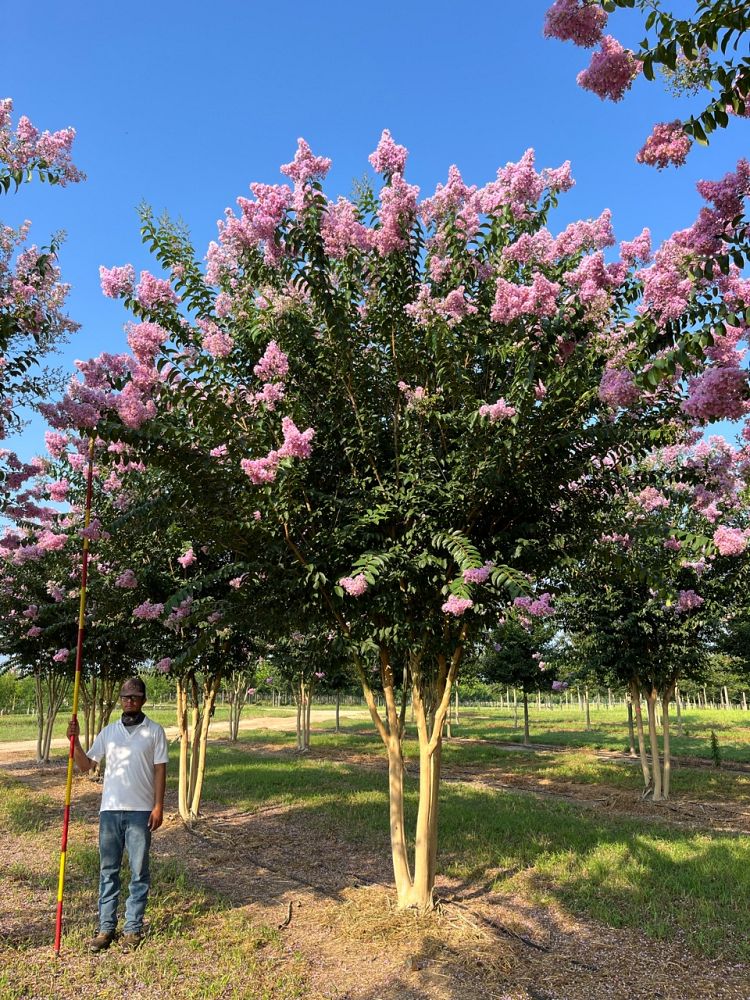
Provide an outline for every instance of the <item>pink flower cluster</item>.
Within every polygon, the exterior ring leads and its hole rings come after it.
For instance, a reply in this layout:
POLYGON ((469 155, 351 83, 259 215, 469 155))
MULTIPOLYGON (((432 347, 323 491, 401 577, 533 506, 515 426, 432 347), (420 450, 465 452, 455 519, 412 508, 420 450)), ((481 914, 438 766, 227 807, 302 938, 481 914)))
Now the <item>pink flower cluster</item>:
POLYGON ((282 421, 282 431, 284 439, 281 449, 273 450, 265 457, 258 459, 243 459, 240 463, 242 469, 254 485, 265 485, 275 481, 280 461, 284 458, 293 458, 308 459, 311 453, 314 430, 310 428, 303 432, 299 431, 291 418, 285 416, 282 421))
POLYGON ((678 595, 677 608, 678 612, 684 612, 694 610, 700 607, 704 602, 704 598, 700 597, 693 589, 680 590, 678 595))
POLYGON ((609 534, 602 534, 599 540, 603 543, 609 543, 621 545, 625 549, 629 549, 632 544, 631 536, 627 533, 623 534, 615 533, 609 534))
POLYGON ((62 663, 67 661, 70 654, 70 650, 66 648, 59 648, 52 658, 54 662, 62 663))
POLYGON ((723 556, 736 556, 742 554, 745 550, 747 546, 750 533, 750 529, 737 529, 725 526, 719 526, 715 531, 713 535, 713 540, 719 552, 723 556))
POLYGON ((365 252, 370 246, 370 230, 359 221, 356 206, 345 198, 341 196, 336 203, 330 203, 321 223, 321 233, 325 250, 328 255, 337 259, 343 259, 349 251, 353 249, 365 252))
POLYGON ((589 67, 578 74, 577 81, 582 88, 589 90, 604 100, 609 99, 615 102, 621 100, 642 68, 642 64, 612 36, 604 35, 600 43, 600 50, 593 54, 589 67))
POLYGON ((491 311, 491 319, 495 322, 508 324, 523 316, 531 316, 535 318, 551 317, 557 314, 557 296, 560 291, 560 285, 548 279, 543 274, 536 272, 531 285, 519 285, 501 278, 497 278, 495 298, 491 311))
POLYGON ((169 339, 169 332, 154 322, 143 322, 141 323, 129 323, 126 328, 128 343, 136 359, 143 365, 151 365, 163 344, 169 339))
POLYGON ((66 478, 61 480, 50 483, 48 489, 50 499, 56 502, 63 502, 66 500, 70 485, 69 481, 66 478))
POLYGON ((552 595, 548 592, 544 592, 535 599, 528 597, 517 597, 514 601, 514 606, 522 610, 526 613, 534 617, 546 617, 554 614, 554 609, 552 605, 552 595))
POLYGON ((131 263, 126 265, 109 269, 103 266, 99 267, 100 280, 102 292, 106 297, 115 298, 126 297, 132 295, 135 281, 135 272, 131 263))
POLYGON ((217 324, 209 320, 199 320, 198 324, 202 331, 202 343, 205 350, 213 357, 222 358, 228 356, 232 351, 234 344, 232 337, 221 329, 217 324))
POLYGON ((406 234, 416 218, 419 187, 406 183, 400 174, 394 174, 391 179, 391 183, 381 190, 380 205, 378 216, 381 227, 371 234, 371 241, 381 256, 386 256, 393 252, 404 249, 407 245, 406 234))
POLYGON ((462 616, 465 612, 474 606, 474 602, 468 598, 463 598, 455 594, 451 594, 446 601, 442 604, 441 609, 444 613, 452 615, 456 617, 462 616))
POLYGON ((406 147, 397 144, 393 139, 389 130, 385 129, 374 152, 370 154, 369 161, 376 171, 387 176, 398 174, 403 175, 408 154, 406 147))
POLYGON ((288 357, 279 347, 275 340, 271 340, 266 348, 263 355, 253 369, 255 376, 264 381, 283 380, 289 371, 288 357))
POLYGON ((142 620, 151 620, 159 618, 164 611, 164 607, 163 603, 153 603, 149 600, 147 600, 133 610, 132 616, 142 620))
POLYGON ((303 185, 313 180, 322 180, 330 168, 332 161, 328 158, 314 156, 309 145, 303 138, 298 138, 298 147, 293 160, 289 163, 282 165, 280 169, 282 173, 289 177, 298 185, 303 185))
POLYGON ((607 367, 603 373, 598 392, 600 399, 613 408, 626 408, 635 404, 640 399, 641 391, 636 384, 633 373, 626 369, 614 367, 607 367))
POLYGON ((47 131, 40 133, 26 116, 19 118, 15 132, 11 132, 10 122, 14 103, 10 98, 0 99, 0 160, 11 170, 27 170, 35 167, 51 172, 61 186, 83 180, 86 176, 72 163, 71 152, 76 133, 74 128, 68 128, 51 133, 47 131))
POLYGON ((172 665, 172 661, 170 657, 164 657, 155 663, 155 667, 156 671, 162 674, 167 674, 170 670, 172 665))
POLYGON ((130 589, 137 587, 138 582, 134 572, 132 569, 125 569, 116 579, 114 585, 119 588, 130 589))
POLYGON ((464 583, 479 584, 484 584, 489 577, 491 571, 494 567, 494 563, 487 561, 482 567, 463 570, 463 577, 464 583))
POLYGON ((368 589, 368 583, 364 575, 361 573, 353 577, 342 577, 339 581, 339 585, 343 588, 345 592, 351 596, 358 597, 363 595, 368 589))
POLYGON ((678 119, 668 123, 659 123, 655 124, 645 143, 635 156, 637 162, 663 169, 670 165, 680 166, 684 164, 692 145, 692 139, 684 131, 682 124, 678 119))
POLYGON ((185 570, 194 563, 195 563, 197 558, 192 547, 189 547, 182 556, 178 557, 177 561, 185 570))
POLYGON ((635 498, 636 502, 645 512, 649 513, 659 509, 670 507, 670 500, 654 487, 645 487, 635 498))
POLYGON ((167 280, 158 278, 145 271, 141 272, 140 281, 135 291, 137 300, 144 309, 152 310, 178 303, 180 300, 167 280))
POLYGON ((712 367, 688 381, 688 396, 682 404, 682 410, 697 420, 709 421, 725 419, 737 419, 745 414, 750 408, 748 397, 748 374, 746 370, 733 366, 731 367, 712 367))
POLYGON ((502 396, 493 404, 484 404, 479 409, 480 416, 487 417, 493 423, 501 419, 507 419, 516 415, 516 408, 507 404, 502 396))
POLYGON ((563 41, 570 40, 579 46, 589 48, 594 46, 600 39, 607 21, 607 14, 598 3, 591 3, 586 0, 556 0, 545 14, 544 33, 545 37, 553 37, 563 41))

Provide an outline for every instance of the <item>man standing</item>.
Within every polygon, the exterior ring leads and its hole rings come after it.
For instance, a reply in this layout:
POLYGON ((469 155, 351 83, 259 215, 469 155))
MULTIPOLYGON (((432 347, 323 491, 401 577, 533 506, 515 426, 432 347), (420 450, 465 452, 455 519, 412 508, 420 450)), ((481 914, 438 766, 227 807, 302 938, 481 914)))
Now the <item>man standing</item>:
POLYGON ((100 873, 99 890, 99 931, 89 944, 90 951, 97 953, 109 947, 115 937, 120 889, 120 874, 124 849, 128 853, 131 875, 121 947, 124 952, 134 951, 141 943, 143 918, 150 886, 149 855, 151 834, 162 825, 168 749, 164 728, 143 714, 142 708, 146 700, 146 688, 142 678, 134 677, 123 682, 120 695, 123 712, 120 720, 105 727, 97 736, 87 753, 80 743, 78 722, 71 720, 67 737, 75 737, 74 760, 81 771, 88 772, 102 757, 106 759, 99 828, 100 873))

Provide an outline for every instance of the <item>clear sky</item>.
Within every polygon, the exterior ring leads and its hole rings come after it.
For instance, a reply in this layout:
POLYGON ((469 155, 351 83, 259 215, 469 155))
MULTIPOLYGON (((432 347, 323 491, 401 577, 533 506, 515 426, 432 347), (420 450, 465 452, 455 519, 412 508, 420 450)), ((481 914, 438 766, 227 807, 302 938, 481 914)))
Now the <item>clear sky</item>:
MULTIPOLYGON (((298 135, 307 138, 315 153, 334 159, 326 189, 330 197, 351 193, 352 181, 370 169, 366 160, 385 126, 410 152, 406 178, 428 195, 455 162, 468 183, 485 184, 500 166, 534 146, 539 168, 570 159, 577 184, 563 199, 551 229, 611 207, 617 239, 631 239, 647 224, 657 242, 692 222, 701 203, 694 186, 699 178, 719 178, 746 153, 750 122, 736 121, 706 149, 696 148, 683 169, 660 172, 635 164, 634 157, 655 121, 668 121, 685 113, 691 102, 672 98, 661 85, 639 80, 621 104, 605 103, 578 88, 574 78, 590 59, 586 50, 541 37, 547 0, 463 0, 382 0, 376 5, 329 0, 312 3, 247 0, 152 0, 113 5, 84 0, 64 5, 45 1, 3 6, 0 95, 14 98, 16 114, 27 114, 39 128, 76 127, 75 162, 88 174, 87 182, 61 190, 33 184, 0 201, 0 219, 11 225, 30 217, 37 243, 61 228, 69 234, 61 258, 64 277, 73 285, 68 311, 82 325, 57 361, 69 369, 74 359, 125 349, 124 309, 99 293, 98 267, 132 262, 137 270, 150 264, 139 237, 136 209, 140 201, 187 221, 201 255, 216 232, 216 221, 252 181, 279 182, 278 165, 292 159, 298 135)), ((626 44, 635 44, 643 35, 639 13, 625 10, 610 18, 610 30, 626 44)), ((43 421, 35 419, 15 445, 25 458, 43 450, 43 421)), ((694 6, 677 0, 675 10, 694 6)))

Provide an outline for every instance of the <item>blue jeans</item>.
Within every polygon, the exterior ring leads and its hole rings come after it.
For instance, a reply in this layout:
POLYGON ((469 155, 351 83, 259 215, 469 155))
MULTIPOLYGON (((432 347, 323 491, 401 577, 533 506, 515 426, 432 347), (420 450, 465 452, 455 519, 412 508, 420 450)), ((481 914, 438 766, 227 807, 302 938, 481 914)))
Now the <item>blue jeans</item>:
POLYGON ((120 873, 124 850, 127 850, 131 873, 128 898, 126 904, 124 934, 139 934, 142 930, 143 918, 150 886, 149 853, 151 834, 148 825, 149 811, 102 811, 100 815, 99 838, 100 865, 99 900, 99 928, 101 932, 114 933, 117 925, 117 912, 121 886, 120 873))

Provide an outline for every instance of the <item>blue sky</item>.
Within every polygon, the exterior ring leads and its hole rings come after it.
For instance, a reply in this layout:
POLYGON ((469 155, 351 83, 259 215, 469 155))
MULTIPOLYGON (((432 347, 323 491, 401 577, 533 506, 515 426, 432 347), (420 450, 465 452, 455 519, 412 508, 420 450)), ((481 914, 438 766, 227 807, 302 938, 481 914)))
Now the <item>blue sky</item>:
MULTIPOLYGON (((684 115, 691 102, 672 98, 661 85, 639 80, 621 104, 604 103, 576 86, 575 76, 590 58, 585 50, 541 37, 546 0, 512 3, 382 0, 377 6, 322 0, 315 4, 217 0, 213 4, 164 1, 111 5, 81 0, 74 4, 5 5, 0 96, 14 97, 16 114, 27 114, 39 128, 76 127, 75 161, 89 175, 86 183, 61 190, 34 184, 0 201, 0 218, 13 226, 30 217, 38 243, 60 228, 69 234, 61 257, 64 277, 73 285, 68 311, 82 326, 56 360, 67 369, 75 359, 125 348, 122 306, 100 296, 98 266, 132 262, 137 270, 150 264, 139 237, 136 207, 143 201, 186 221, 201 252, 215 235, 216 221, 253 180, 279 182, 278 165, 292 159, 298 135, 307 138, 315 153, 334 159, 327 183, 329 197, 351 193, 352 181, 368 170, 367 157, 385 126, 411 151, 406 178, 430 194, 455 162, 468 183, 486 183, 499 167, 534 146, 540 168, 570 159, 577 183, 551 221, 552 230, 610 207, 618 239, 630 239, 648 224, 657 242, 692 222, 700 205, 695 180, 721 177, 747 150, 749 122, 737 121, 706 148, 694 150, 684 169, 661 172, 635 164, 634 156, 654 123, 684 115)), ((610 30, 625 43, 635 44, 643 34, 638 13, 624 10, 610 19, 610 30)), ((26 457, 42 450, 43 422, 35 419, 20 439, 10 442, 26 457)))

